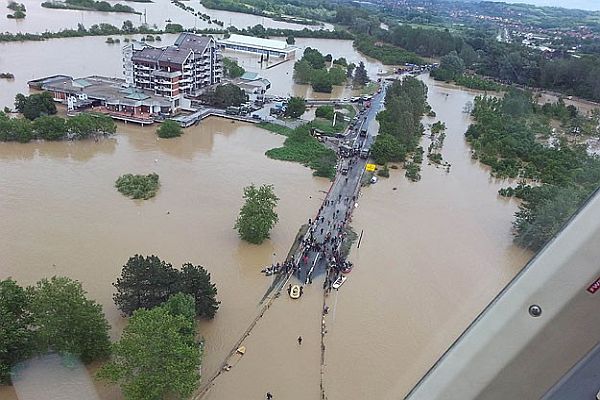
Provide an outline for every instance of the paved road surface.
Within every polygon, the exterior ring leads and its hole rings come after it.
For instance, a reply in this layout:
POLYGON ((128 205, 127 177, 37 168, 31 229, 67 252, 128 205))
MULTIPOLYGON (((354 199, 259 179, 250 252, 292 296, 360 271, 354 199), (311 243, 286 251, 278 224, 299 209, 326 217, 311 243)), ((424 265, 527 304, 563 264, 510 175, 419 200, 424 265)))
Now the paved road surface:
MULTIPOLYGON (((302 257, 299 268, 295 275, 302 284, 308 283, 317 276, 324 275, 327 268, 328 261, 339 247, 339 241, 324 243, 328 234, 332 237, 339 237, 340 233, 348 223, 356 201, 360 187, 360 182, 367 160, 356 155, 348 158, 342 158, 338 164, 338 170, 333 184, 320 209, 315 221, 311 221, 312 237, 320 248, 305 251, 306 257, 302 257), (341 172, 343 163, 349 163, 349 169, 346 175, 341 172)), ((373 130, 368 130, 366 138, 358 136, 361 129, 367 129, 381 109, 385 93, 385 89, 380 93, 374 95, 370 107, 365 114, 360 115, 359 123, 355 125, 360 127, 347 136, 345 140, 359 143, 361 148, 371 146, 377 133, 373 130)))

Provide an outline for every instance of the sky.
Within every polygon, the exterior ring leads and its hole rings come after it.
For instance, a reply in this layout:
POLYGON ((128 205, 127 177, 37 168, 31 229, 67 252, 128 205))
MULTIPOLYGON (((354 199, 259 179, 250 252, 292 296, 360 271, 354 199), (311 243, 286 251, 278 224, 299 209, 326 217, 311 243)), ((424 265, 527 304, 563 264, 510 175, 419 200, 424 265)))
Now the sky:
POLYGON ((600 0, 502 0, 503 2, 512 3, 523 3, 530 4, 538 6, 553 6, 567 8, 589 10, 600 11, 600 0))

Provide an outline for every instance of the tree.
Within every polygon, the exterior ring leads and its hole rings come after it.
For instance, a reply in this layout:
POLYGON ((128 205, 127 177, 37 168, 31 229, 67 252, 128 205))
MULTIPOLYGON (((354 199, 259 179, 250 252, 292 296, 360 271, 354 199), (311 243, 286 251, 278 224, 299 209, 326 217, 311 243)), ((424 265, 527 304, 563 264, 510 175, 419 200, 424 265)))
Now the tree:
POLYGON ((182 267, 180 274, 179 292, 190 295, 194 299, 196 315, 202 318, 211 319, 215 316, 220 304, 216 299, 217 291, 216 285, 211 282, 211 276, 209 272, 200 265, 196 266, 190 263, 186 263, 182 267))
POLYGON ((456 51, 453 51, 448 54, 440 58, 440 65, 438 69, 434 72, 434 77, 439 80, 452 80, 459 76, 463 74, 465 69, 465 64, 463 60, 459 57, 456 51))
POLYGON ((289 35, 286 40, 286 43, 289 45, 293 45, 295 44, 295 40, 294 36, 290 35, 289 35))
POLYGON ((346 71, 344 68, 337 65, 334 65, 333 67, 329 69, 328 73, 330 81, 333 85, 343 85, 346 81, 347 80, 346 71))
POLYGON ((184 31, 184 29, 182 25, 181 24, 173 23, 167 23, 165 27, 165 33, 179 33, 184 31))
POLYGON ((129 258, 128 262, 123 266, 121 276, 114 285, 117 291, 112 297, 118 309, 125 315, 130 316, 136 310, 142 308, 149 309, 162 304, 173 294, 177 292, 179 281, 178 271, 170 264, 153 255, 146 257, 138 255, 129 258))
POLYGON ((348 78, 352 77, 354 71, 356 67, 357 66, 353 63, 350 63, 346 68, 346 74, 348 78))
POLYGON ((216 299, 217 291, 216 287, 210 280, 210 274, 201 266, 195 266, 189 263, 183 265, 181 271, 174 268, 171 264, 161 260, 154 255, 146 257, 135 255, 123 266, 121 274, 114 285, 117 291, 113 296, 114 301, 120 311, 126 315, 130 315, 137 309, 149 309, 164 304, 170 297, 179 293, 188 294, 194 299, 196 315, 208 319, 213 319, 218 309, 219 303, 216 299))
POLYGON ((295 82, 301 84, 305 84, 310 83, 314 70, 309 62, 305 60, 298 60, 294 65, 294 69, 293 78, 295 82))
POLYGON ((26 359, 31 355, 33 348, 33 332, 29 329, 32 322, 31 314, 29 311, 29 301, 25 290, 14 281, 10 279, 0 281, 0 384, 6 384, 10 383, 11 377, 11 371, 15 364, 26 359))
POLYGON ((327 93, 331 93, 333 89, 333 85, 331 79, 331 77, 327 70, 323 69, 315 70, 312 77, 311 82, 313 90, 317 92, 327 93))
POLYGON ((343 66, 341 67, 346 67, 348 66, 348 62, 347 61, 344 57, 340 57, 340 58, 333 60, 333 64, 343 66))
POLYGON ((306 61, 310 64, 312 68, 317 69, 321 69, 325 68, 325 58, 318 50, 307 47, 304 52, 302 59, 306 61))
POLYGON ((229 78, 237 78, 241 76, 246 72, 244 68, 238 65, 236 61, 227 57, 223 57, 223 63, 224 75, 229 78))
POLYGON ((354 71, 354 85, 358 86, 362 86, 366 85, 369 81, 368 75, 365 66, 363 62, 361 61, 354 71))
POLYGON ((332 120, 334 115, 335 110, 333 106, 326 105, 324 106, 320 106, 316 108, 315 115, 317 117, 332 120))
POLYGON ((530 249, 536 251, 542 248, 550 239, 556 235, 564 224, 578 209, 582 200, 582 194, 576 188, 570 187, 562 188, 546 185, 544 197, 534 201, 528 201, 520 205, 513 224, 515 228, 515 242, 519 245, 530 249))
POLYGON ((15 98, 15 107, 17 111, 23 114, 26 119, 33 120, 42 115, 49 115, 56 114, 57 110, 52 95, 48 92, 42 92, 44 93, 33 94, 29 96, 25 96, 22 94, 17 94, 15 98))
POLYGON ((293 118, 299 118, 306 110, 306 106, 305 99, 301 97, 291 97, 288 102, 285 112, 285 116, 293 118))
POLYGON ((382 165, 386 164, 388 162, 404 161, 406 154, 406 150, 394 136, 387 134, 379 134, 371 148, 371 156, 376 163, 382 165))
POLYGON ((202 101, 207 104, 217 107, 224 108, 231 106, 238 106, 248 100, 248 97, 242 89, 233 84, 218 85, 215 90, 207 90, 201 97, 202 101))
POLYGON ((121 30, 125 33, 131 33, 135 32, 135 28, 131 20, 127 20, 123 22, 121 30))
POLYGON ((193 322, 196 316, 195 302, 194 297, 188 294, 183 293, 179 292, 171 296, 162 306, 166 311, 168 311, 171 315, 176 316, 180 315, 193 322))
POLYGON ((197 387, 200 377, 199 370, 201 363, 201 347, 194 342, 193 327, 193 321, 183 315, 173 315, 164 307, 157 307, 150 310, 137 310, 130 319, 123 332, 121 339, 112 346, 113 358, 99 370, 98 375, 100 379, 119 384, 126 400, 157 400, 167 398, 188 398, 197 387))
POLYGON ((108 333, 109 325, 102 311, 102 307, 94 301, 86 298, 86 293, 79 282, 63 277, 53 277, 49 279, 42 279, 33 287, 28 288, 34 330, 38 349, 41 352, 51 351, 72 353, 87 363, 105 357, 109 354, 110 346, 108 333))
POLYGON ((278 221, 278 217, 274 210, 279 199, 274 193, 274 189, 272 185, 263 185, 258 188, 253 184, 244 188, 243 198, 245 199, 245 203, 242 207, 234 228, 238 230, 240 237, 244 240, 254 244, 260 244, 269 237, 270 232, 274 225, 278 221))
POLYGON ((59 140, 63 139, 66 135, 67 131, 67 125, 65 119, 61 117, 55 116, 42 116, 34 120, 33 125, 33 129, 37 137, 46 140, 59 140))
POLYGON ((167 120, 162 122, 156 132, 160 138, 168 138, 179 137, 184 132, 178 123, 172 120, 167 120))

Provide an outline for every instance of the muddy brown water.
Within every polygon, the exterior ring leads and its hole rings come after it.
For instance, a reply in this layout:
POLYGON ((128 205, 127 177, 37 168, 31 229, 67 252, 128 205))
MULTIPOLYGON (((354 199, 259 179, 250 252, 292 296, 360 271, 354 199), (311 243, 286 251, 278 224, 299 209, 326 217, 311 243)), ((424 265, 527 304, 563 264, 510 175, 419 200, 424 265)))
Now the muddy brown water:
MULTIPOLYGON (((263 151, 281 145, 284 138, 249 125, 212 118, 189 130, 178 140, 157 140, 153 129, 119 124, 119 135, 99 142, 45 143, 0 143, 0 227, 2 260, 0 278, 11 276, 25 285, 47 276, 66 275, 81 281, 91 297, 101 303, 112 327, 112 338, 117 338, 125 323, 112 303, 113 283, 125 261, 134 253, 155 254, 178 265, 187 261, 206 265, 218 287, 222 306, 214 321, 199 324, 207 345, 203 369, 205 379, 215 372, 258 310, 257 304, 269 283, 259 269, 286 254, 299 226, 315 213, 330 182, 312 177, 309 170, 299 165, 266 159, 263 151), (242 187, 251 183, 273 183, 281 200, 278 209, 280 220, 266 244, 256 246, 241 243, 232 227, 242 201, 242 187), (141 203, 124 198, 112 186, 120 173, 152 173, 160 174, 162 187, 155 198, 141 203)), ((470 121, 461 109, 476 93, 434 83, 423 77, 429 88, 429 101, 438 116, 448 127, 442 156, 453 165, 449 174, 424 162, 421 182, 408 183, 401 170, 393 170, 390 178, 364 189, 354 216, 354 229, 365 232, 360 249, 351 252, 357 266, 337 295, 328 298, 324 386, 328 398, 399 398, 406 392, 531 256, 511 244, 510 227, 516 204, 497 197, 497 190, 505 184, 491 179, 488 172, 472 159, 463 135, 470 121)), ((322 294, 315 283, 298 302, 283 296, 275 302, 244 343, 248 350, 227 373, 216 379, 206 399, 261 398, 268 389, 278 398, 301 399, 320 397, 320 333, 322 294), (300 347, 295 340, 299 334, 305 339, 300 347)), ((104 38, 80 38, 2 45, 0 70, 13 70, 18 78, 11 82, 0 81, 0 105, 9 105, 17 92, 26 90, 26 80, 56 73, 117 76, 121 72, 120 47, 104 45, 104 38), (31 54, 36 54, 38 62, 30 63, 31 54)), ((273 93, 310 95, 310 88, 292 84, 293 61, 262 71, 252 56, 240 56, 248 70, 256 70, 273 82, 273 93)), ((355 53, 350 41, 298 40, 299 47, 311 46, 353 62, 364 60, 372 77, 386 68, 355 53)), ((96 385, 102 399, 120 399, 119 390, 96 385)), ((0 388, 0 398, 16 398, 14 390, 0 388)), ((343 86, 333 96, 348 96, 355 92, 343 86)))
MULTIPOLYGON (((186 28, 204 28, 220 29, 221 27, 213 23, 209 24, 187 11, 183 10, 176 6, 169 0, 154 0, 148 3, 120 2, 131 7, 141 14, 91 11, 53 9, 41 7, 42 1, 34 0, 21 0, 26 8, 26 17, 20 20, 8 19, 5 15, 13 11, 4 8, 0 22, 0 32, 21 33, 39 33, 47 31, 55 32, 66 28, 75 29, 82 23, 88 29, 94 24, 108 23, 120 28, 125 20, 131 20, 136 27, 146 22, 149 26, 164 29, 169 22, 180 24, 186 28)), ((208 9, 201 5, 199 1, 184 1, 185 5, 224 23, 224 27, 233 26, 244 28, 260 24, 267 28, 275 28, 301 30, 305 28, 312 29, 333 29, 332 24, 312 25, 306 25, 273 20, 273 19, 260 16, 220 10, 214 10, 208 9)))
MULTIPOLYGON (((122 43, 118 44, 105 44, 106 37, 52 39, 44 42, 0 43, 0 72, 12 72, 16 78, 11 80, 0 79, 0 108, 8 107, 14 108, 14 98, 16 93, 28 93, 27 81, 58 74, 64 74, 76 77, 95 75, 114 77, 122 77, 122 43), (34 56, 35 62, 31 61, 34 56)), ((296 85, 293 81, 293 71, 294 59, 271 68, 261 67, 258 56, 247 53, 225 51, 224 55, 237 59, 242 66, 249 71, 257 72, 272 82, 272 88, 267 93, 280 96, 294 95, 309 98, 335 98, 348 97, 358 92, 346 86, 336 86, 331 94, 314 93, 309 85, 296 85)), ((301 57, 303 50, 310 46, 317 48, 324 54, 331 53, 334 58, 345 57, 348 61, 357 64, 362 60, 370 76, 374 77, 391 69, 384 66, 376 60, 362 56, 353 49, 352 41, 342 40, 297 38, 296 42, 297 50, 297 57, 301 57)), ((172 44, 177 35, 161 35, 162 39, 160 45, 172 44)), ((142 35, 134 35, 130 38, 140 39, 142 35)))

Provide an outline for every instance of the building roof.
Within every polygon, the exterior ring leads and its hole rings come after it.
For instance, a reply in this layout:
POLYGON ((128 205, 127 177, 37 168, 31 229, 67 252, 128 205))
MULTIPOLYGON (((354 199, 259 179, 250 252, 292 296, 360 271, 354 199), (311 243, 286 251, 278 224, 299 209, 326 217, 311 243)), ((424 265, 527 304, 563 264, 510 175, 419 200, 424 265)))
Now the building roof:
POLYGON ((294 49, 294 47, 289 45, 284 41, 268 39, 254 37, 242 35, 235 34, 231 34, 230 38, 219 41, 222 43, 235 44, 249 46, 258 48, 262 48, 283 51, 288 51, 294 49))
POLYGON ((145 100, 151 97, 143 93, 138 92, 134 92, 125 96, 126 99, 137 100, 145 100))
POLYGON ((208 45, 211 41, 213 37, 207 36, 201 36, 188 32, 184 32, 179 35, 174 44, 182 49, 189 49, 195 52, 203 52, 208 45))
POLYGON ((201 36, 188 32, 180 34, 173 45, 160 48, 147 45, 142 50, 135 50, 131 61, 138 62, 161 63, 169 63, 180 64, 184 62, 192 51, 196 53, 202 53, 213 39, 208 36, 201 36))
POLYGON ((254 72, 246 72, 239 78, 242 80, 252 81, 258 79, 259 79, 259 77, 258 73, 254 72))

